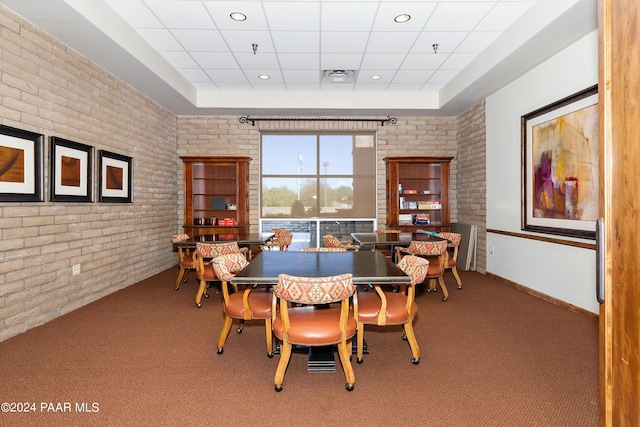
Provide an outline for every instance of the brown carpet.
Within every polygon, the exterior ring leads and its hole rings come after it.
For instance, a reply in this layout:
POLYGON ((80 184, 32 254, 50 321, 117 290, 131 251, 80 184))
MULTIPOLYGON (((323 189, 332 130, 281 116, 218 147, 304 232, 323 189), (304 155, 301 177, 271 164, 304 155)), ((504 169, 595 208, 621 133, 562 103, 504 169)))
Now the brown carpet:
POLYGON ((368 328, 365 336, 371 351, 361 366, 353 362, 357 382, 353 392, 345 391, 345 379, 339 363, 335 373, 306 373, 306 354, 294 353, 286 374, 283 392, 275 393, 273 383, 278 357, 266 358, 262 322, 250 322, 241 335, 232 330, 222 356, 214 352, 222 320, 219 297, 212 289, 201 310, 194 307, 196 284, 193 277, 176 292, 172 288, 178 270, 170 269, 35 329, 0 343, 0 394, 3 402, 35 403, 35 413, 0 413, 0 425, 7 426, 287 426, 383 425, 394 426, 598 426, 598 321, 578 315, 474 272, 461 272, 464 289, 457 291, 449 274, 450 301, 442 303, 440 293, 418 293, 419 316, 414 325, 422 354, 419 365, 412 365, 410 350, 397 327, 368 328), (84 406, 96 412, 78 412, 75 405, 84 406))

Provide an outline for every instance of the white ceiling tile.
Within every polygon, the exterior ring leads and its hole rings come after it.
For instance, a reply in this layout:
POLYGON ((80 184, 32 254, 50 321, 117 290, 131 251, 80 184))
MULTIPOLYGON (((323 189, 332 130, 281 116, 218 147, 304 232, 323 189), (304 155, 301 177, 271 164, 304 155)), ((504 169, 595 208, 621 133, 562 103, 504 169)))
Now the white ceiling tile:
POLYGON ((427 31, 470 31, 483 19, 492 6, 492 2, 457 2, 455 3, 439 3, 424 29, 427 31))
POLYGON ((401 70, 397 72, 392 81, 392 83, 396 84, 400 83, 405 84, 419 84, 421 85, 427 82, 433 71, 429 70, 401 70))
POLYGON ((323 3, 321 13, 321 25, 320 29, 324 32, 341 31, 365 31, 367 32, 371 30, 371 23, 375 16, 378 5, 374 2, 367 3, 343 2, 337 3, 323 3))
POLYGON ((216 28, 208 13, 201 1, 179 0, 153 0, 146 3, 152 11, 167 28, 213 29, 216 28))
POLYGON ((366 69, 363 69, 359 71, 356 81, 357 84, 382 85, 386 85, 391 82, 395 74, 395 70, 366 69), (380 79, 376 80, 372 80, 371 77, 373 75, 379 75, 380 79))
POLYGON ((418 32, 401 33, 399 32, 372 32, 366 51, 368 53, 401 53, 410 51, 419 34, 418 32))
POLYGON ((217 30, 205 30, 183 29, 175 29, 170 31, 180 44, 188 51, 197 51, 204 52, 208 51, 215 52, 221 52, 228 51, 226 43, 217 30))
POLYGON ((239 53, 234 56, 242 69, 249 70, 264 69, 262 70, 271 69, 279 69, 279 65, 276 53, 264 53, 260 54, 246 53, 239 53))
POLYGON ((374 83, 370 84, 360 83, 356 83, 354 89, 358 91, 359 92, 384 92, 388 89, 388 84, 384 83, 385 84, 376 84, 374 83))
POLYGON ((293 53, 278 53, 278 59, 283 70, 292 70, 296 69, 301 70, 306 70, 310 69, 318 71, 320 67, 320 56, 317 54, 293 53))
POLYGON ((106 0, 106 3, 110 6, 134 28, 163 28, 162 24, 145 4, 140 0, 106 0))
POLYGON ((330 32, 326 33, 322 33, 321 40, 321 48, 323 53, 360 53, 364 51, 367 45, 369 34, 368 32, 330 32))
POLYGON ((373 27, 373 31, 397 31, 406 32, 421 31, 435 9, 436 2, 421 1, 409 2, 392 2, 381 2, 378 11, 373 27), (400 14, 408 14, 412 17, 409 21, 402 23, 395 22, 394 18, 400 14))
POLYGON ((244 31, 259 30, 265 31, 269 29, 267 23, 262 7, 260 2, 232 1, 203 1, 204 4, 214 21, 218 29, 223 30, 240 30, 244 31), (236 21, 230 18, 231 13, 238 12, 244 13, 248 18, 244 21, 236 21))
POLYGON ((256 54, 265 53, 274 53, 274 47, 269 32, 265 31, 238 31, 225 31, 224 33, 225 40, 232 52, 249 52, 253 53, 253 44, 258 44, 256 54))
POLYGON ((171 51, 169 50, 179 51, 183 50, 183 48, 169 31, 165 29, 137 29, 137 31, 142 37, 148 43, 155 49, 159 51, 171 51))
POLYGON ((219 83, 238 83, 247 82, 247 78, 245 76, 243 72, 235 70, 229 70, 207 69, 204 70, 207 74, 214 82, 219 83))
POLYGON ((446 54, 437 54, 432 53, 428 54, 413 54, 407 57, 399 68, 405 70, 430 69, 434 70, 440 67, 445 60, 447 59, 448 55, 446 54))
POLYGON ((228 52, 192 52, 192 56, 199 66, 204 69, 208 68, 233 69, 239 69, 239 66, 234 56, 228 52))
POLYGON ((289 84, 303 84, 305 83, 316 84, 320 83, 320 73, 315 69, 313 70, 283 70, 284 80, 289 84))
POLYGON ((300 53, 316 53, 320 51, 320 36, 318 32, 304 32, 298 31, 294 32, 280 31, 273 31, 272 36, 275 49, 277 52, 300 53))
POLYGON ((320 2, 295 2, 297 1, 287 2, 269 1, 262 4, 266 12, 266 16, 269 23, 269 28, 273 31, 319 31, 320 27, 320 2))
POLYGON ((326 70, 357 70, 360 66, 362 55, 358 54, 321 54, 321 69, 326 70))
POLYGON ((372 54, 368 53, 363 56, 361 67, 363 69, 393 70, 397 69, 400 65, 405 60, 406 56, 405 54, 372 54))
POLYGON ((295 83, 291 84, 287 83, 287 89, 290 91, 306 91, 315 92, 319 90, 319 84, 299 84, 295 83))
POLYGON ((452 53, 468 35, 468 31, 447 32, 445 31, 437 31, 435 32, 424 32, 419 35, 411 51, 413 53, 433 53, 433 44, 437 42, 438 46, 437 53, 452 53))

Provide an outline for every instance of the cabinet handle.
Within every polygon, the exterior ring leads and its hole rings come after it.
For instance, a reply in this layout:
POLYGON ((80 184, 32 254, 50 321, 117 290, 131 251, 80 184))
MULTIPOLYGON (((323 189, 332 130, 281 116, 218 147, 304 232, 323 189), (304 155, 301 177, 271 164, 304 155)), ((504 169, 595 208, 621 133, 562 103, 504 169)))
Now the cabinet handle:
POLYGON ((605 240, 604 221, 601 217, 596 220, 596 296, 599 304, 603 304, 605 299, 605 273, 604 275, 605 267, 605 252, 603 247, 605 240))

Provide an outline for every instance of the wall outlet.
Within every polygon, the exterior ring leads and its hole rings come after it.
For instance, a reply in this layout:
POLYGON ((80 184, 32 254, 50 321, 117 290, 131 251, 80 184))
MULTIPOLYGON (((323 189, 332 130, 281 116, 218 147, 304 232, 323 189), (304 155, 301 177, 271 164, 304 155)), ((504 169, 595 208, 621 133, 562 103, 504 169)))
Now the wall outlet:
POLYGON ((80 274, 81 270, 81 268, 80 264, 76 264, 72 266, 72 275, 74 276, 80 274))
POLYGON ((494 254, 494 249, 491 245, 489 248, 489 252, 490 254, 494 254))

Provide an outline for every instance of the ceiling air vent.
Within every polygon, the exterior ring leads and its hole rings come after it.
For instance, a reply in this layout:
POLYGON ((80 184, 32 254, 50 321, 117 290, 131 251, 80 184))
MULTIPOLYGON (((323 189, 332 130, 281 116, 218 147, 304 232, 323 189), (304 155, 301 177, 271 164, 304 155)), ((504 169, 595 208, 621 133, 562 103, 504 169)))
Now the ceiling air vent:
POLYGON ((351 70, 323 70, 323 82, 330 83, 349 83, 354 81, 355 75, 355 71, 351 70))

